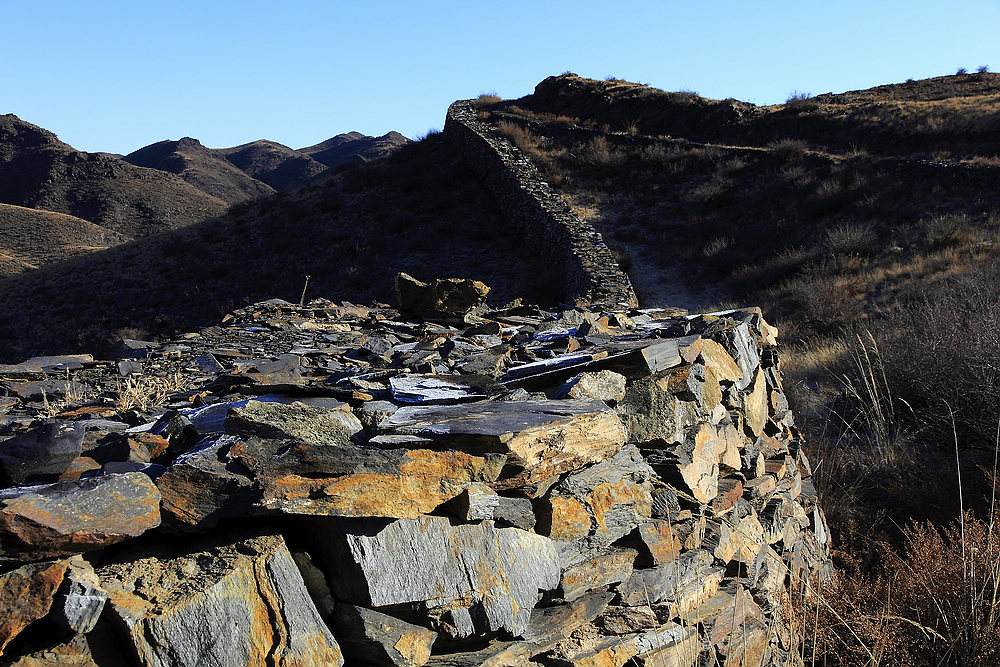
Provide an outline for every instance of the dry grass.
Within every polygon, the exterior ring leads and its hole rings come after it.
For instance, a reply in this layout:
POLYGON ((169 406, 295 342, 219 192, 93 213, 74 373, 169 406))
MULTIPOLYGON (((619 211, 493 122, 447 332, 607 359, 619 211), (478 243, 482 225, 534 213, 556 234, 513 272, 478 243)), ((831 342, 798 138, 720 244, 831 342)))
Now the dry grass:
POLYGON ((171 395, 183 389, 185 385, 183 378, 178 371, 173 374, 165 376, 157 376, 138 374, 133 374, 122 380, 118 380, 116 388, 116 408, 122 412, 134 410, 144 413, 149 413, 164 404, 171 395))

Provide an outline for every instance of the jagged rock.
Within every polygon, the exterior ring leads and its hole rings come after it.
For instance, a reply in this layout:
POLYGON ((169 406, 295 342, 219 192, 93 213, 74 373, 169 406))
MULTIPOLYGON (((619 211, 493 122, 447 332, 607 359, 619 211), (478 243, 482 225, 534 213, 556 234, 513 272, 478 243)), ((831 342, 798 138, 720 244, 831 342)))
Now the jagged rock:
POLYGON ((567 600, 566 603, 548 607, 537 607, 532 611, 528 626, 521 635, 526 641, 540 644, 566 638, 580 626, 591 622, 603 613, 614 594, 606 590, 596 590, 580 596, 573 600, 567 600))
POLYGON ((160 493, 150 478, 143 473, 126 473, 76 481, 60 482, 46 486, 15 488, 0 492, 0 558, 35 559, 68 555, 119 542, 142 534, 160 524, 160 493))
POLYGON ((156 481, 162 497, 161 508, 165 525, 173 529, 203 531, 214 527, 220 520, 248 514, 256 495, 251 480, 243 474, 229 469, 226 455, 230 447, 237 441, 234 437, 224 436, 214 440, 208 440, 201 446, 179 457, 156 481))
POLYGON ((732 583, 719 591, 687 619, 689 623, 700 623, 704 629, 708 643, 722 659, 719 663, 725 667, 737 667, 768 664, 767 657, 769 638, 769 631, 761 609, 750 594, 738 584, 732 583))
POLYGON ((86 638, 80 635, 67 642, 22 656, 10 663, 8 667, 99 667, 92 654, 86 638))
POLYGON ((621 449, 625 442, 625 430, 615 413, 602 402, 583 400, 549 401, 530 400, 511 402, 489 402, 450 406, 406 407, 397 411, 380 426, 382 433, 413 435, 429 438, 441 446, 477 453, 509 453, 513 462, 524 470, 518 481, 537 481, 607 459, 621 449))
POLYGON ((602 371, 581 373, 568 380, 557 392, 557 398, 583 399, 591 399, 616 402, 625 399, 626 378, 621 374, 606 370, 602 371))
POLYGON ((639 526, 636 532, 636 541, 639 548, 640 557, 638 563, 642 567, 652 567, 666 564, 673 561, 679 556, 682 545, 680 537, 675 531, 673 522, 665 519, 654 519, 639 526))
POLYGON ((0 486, 19 486, 27 484, 35 484, 54 481, 65 472, 80 454, 85 434, 85 427, 79 423, 59 421, 50 421, 0 443, 0 486))
POLYGON ((539 532, 561 541, 579 541, 590 547, 606 546, 627 534, 651 516, 652 502, 650 481, 655 475, 634 445, 628 445, 611 458, 569 475, 552 488, 538 506, 539 532))
POLYGON ((110 564, 98 569, 98 575, 109 594, 108 613, 122 627, 122 640, 131 644, 142 665, 158 666, 210 665, 241 667, 248 665, 343 665, 340 648, 316 610, 282 538, 275 536, 262 536, 189 554, 165 558, 145 557, 133 561, 110 564))
POLYGON ((709 422, 702 422, 695 428, 689 428, 682 443, 673 446, 643 450, 647 460, 663 480, 675 484, 679 488, 689 492, 699 503, 708 503, 718 495, 719 467, 719 438, 715 429, 709 422))
POLYGON ((615 549, 607 551, 601 551, 582 557, 572 554, 559 582, 559 594, 565 601, 572 601, 593 590, 626 581, 632 574, 636 552, 631 549, 615 549))
POLYGON ((605 633, 609 635, 625 635, 656 627, 661 623, 650 606, 609 606, 604 611, 595 621, 596 625, 605 633))
POLYGON ((346 657, 361 664, 378 665, 394 665, 402 667, 421 667, 430 659, 431 647, 437 637, 433 631, 367 608, 343 603, 337 605, 334 617, 334 627, 341 639, 340 643, 346 657))
POLYGON ((454 506, 454 515, 465 521, 473 521, 492 520, 500 502, 500 498, 493 489, 482 483, 473 483, 464 489, 451 504, 454 506))
POLYGON ((45 617, 52 607, 57 590, 61 586, 69 564, 65 559, 60 561, 31 564, 0 574, 0 608, 4 611, 0 618, 0 656, 12 640, 20 634, 28 625, 45 617))
POLYGON ((328 562, 337 564, 331 583, 338 598, 371 607, 432 600, 438 605, 467 610, 478 635, 506 631, 515 636, 524 632, 540 591, 552 590, 559 584, 560 568, 554 544, 548 538, 515 528, 497 528, 490 522, 452 526, 447 518, 426 516, 413 520, 397 520, 373 532, 328 533, 322 537, 328 562))
POLYGON ((506 524, 529 531, 534 530, 536 523, 536 517, 532 503, 529 499, 523 498, 500 496, 498 504, 493 513, 494 519, 502 524, 506 524))
POLYGON ((681 400, 676 393, 680 388, 674 375, 668 373, 663 375, 638 378, 627 385, 625 398, 615 408, 628 430, 630 442, 643 443, 658 441, 673 443, 682 441, 686 432, 697 420, 697 407, 693 402, 681 400))
POLYGON ((757 369, 750 391, 746 396, 744 403, 744 411, 746 419, 746 423, 751 435, 757 437, 762 435, 768 416, 767 387, 765 378, 761 370, 757 369))
POLYGON ((475 456, 458 451, 434 451, 423 449, 387 449, 353 446, 330 447, 255 438, 248 438, 231 446, 226 458, 251 472, 259 495, 256 504, 261 510, 291 514, 360 517, 414 518, 427 513, 459 495, 471 482, 495 482, 507 458, 503 455, 491 454, 475 456))
POLYGON ((456 278, 435 280, 430 283, 425 283, 405 273, 399 273, 396 278, 396 293, 400 309, 428 320, 448 322, 464 322, 466 315, 483 305, 490 288, 480 281, 456 278))
POLYGON ((227 432, 244 436, 258 436, 263 438, 292 439, 309 444, 321 446, 339 446, 351 443, 351 436, 363 429, 362 424, 350 411, 347 405, 344 410, 311 407, 298 402, 287 404, 272 402, 250 401, 243 407, 234 407, 226 418, 225 427, 227 432))
POLYGON ((104 608, 107 596, 92 566, 81 557, 75 556, 67 560, 68 565, 63 584, 58 593, 55 606, 57 610, 56 617, 58 623, 68 630, 76 634, 85 634, 93 630, 104 608))
POLYGON ((714 594, 722 577, 722 569, 714 566, 712 556, 704 550, 696 550, 683 553, 677 560, 655 568, 635 570, 632 575, 619 589, 619 595, 624 605, 637 606, 671 603, 682 612, 696 607, 709 597, 714 594))
POLYGON ((752 563, 764 541, 764 530, 754 511, 750 510, 747 515, 737 519, 726 518, 709 525, 704 541, 705 548, 710 549, 717 559, 724 563, 736 561, 746 564, 752 563))
POLYGON ((650 667, 689 667, 697 660, 699 653, 698 630, 673 623, 668 623, 657 628, 633 634, 590 642, 581 647, 574 642, 561 645, 551 654, 544 656, 545 664, 557 667, 624 667, 628 665, 639 664, 650 667))

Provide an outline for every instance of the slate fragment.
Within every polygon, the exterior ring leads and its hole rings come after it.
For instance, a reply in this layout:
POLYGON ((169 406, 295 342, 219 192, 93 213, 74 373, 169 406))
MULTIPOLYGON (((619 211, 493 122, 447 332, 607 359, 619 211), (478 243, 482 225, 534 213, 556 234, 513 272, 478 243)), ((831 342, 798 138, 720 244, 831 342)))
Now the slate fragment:
POLYGON ((85 428, 83 424, 63 421, 49 421, 0 443, 0 486, 20 486, 54 481, 67 470, 76 458, 80 455, 85 435, 85 428))
POLYGON ((31 560, 69 555, 116 543, 142 534, 160 524, 160 493, 147 475, 140 473, 126 473, 73 481, 60 482, 40 487, 20 487, 0 492, 0 559, 31 560))
POLYGON ((231 544, 218 544, 193 553, 161 557, 151 556, 105 565, 96 571, 109 595, 108 614, 119 623, 121 640, 131 645, 142 664, 157 667, 179 667, 211 664, 220 667, 241 667, 266 664, 290 667, 300 665, 343 665, 341 650, 311 601, 294 562, 281 536, 259 536, 231 544))

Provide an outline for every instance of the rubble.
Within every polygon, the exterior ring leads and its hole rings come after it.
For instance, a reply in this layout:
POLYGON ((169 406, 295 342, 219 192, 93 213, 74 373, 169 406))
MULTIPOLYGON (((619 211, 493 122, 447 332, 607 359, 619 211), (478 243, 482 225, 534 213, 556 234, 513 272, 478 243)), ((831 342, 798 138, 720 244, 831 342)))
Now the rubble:
POLYGON ((0 653, 13 664, 112 665, 138 659, 141 664, 296 665, 361 664, 451 666, 768 664, 773 656, 795 655, 796 627, 781 614, 792 587, 829 572, 829 533, 810 478, 812 472, 782 389, 775 331, 754 308, 691 316, 675 309, 489 307, 484 284, 461 280, 422 282, 401 275, 398 285, 403 309, 316 300, 300 305, 274 300, 234 311, 222 323, 167 341, 129 347, 123 360, 98 360, 88 355, 42 358, 0 367, 0 609, 0 653), (150 396, 124 396, 123 373, 150 387, 150 396))

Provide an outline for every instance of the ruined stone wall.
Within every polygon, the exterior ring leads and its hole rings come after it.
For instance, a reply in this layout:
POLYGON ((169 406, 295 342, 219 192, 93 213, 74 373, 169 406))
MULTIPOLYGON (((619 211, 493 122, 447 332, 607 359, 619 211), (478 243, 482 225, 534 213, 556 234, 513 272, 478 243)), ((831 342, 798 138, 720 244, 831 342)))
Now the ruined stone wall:
POLYGON ((539 252, 559 264, 565 277, 564 298, 568 301, 607 305, 637 305, 637 298, 628 277, 620 268, 610 250, 593 226, 574 215, 566 203, 548 184, 528 157, 508 140, 500 135, 486 122, 479 119, 472 99, 454 102, 448 109, 444 131, 445 136, 461 154, 495 197, 502 212, 516 227, 529 243, 535 244, 539 252))

